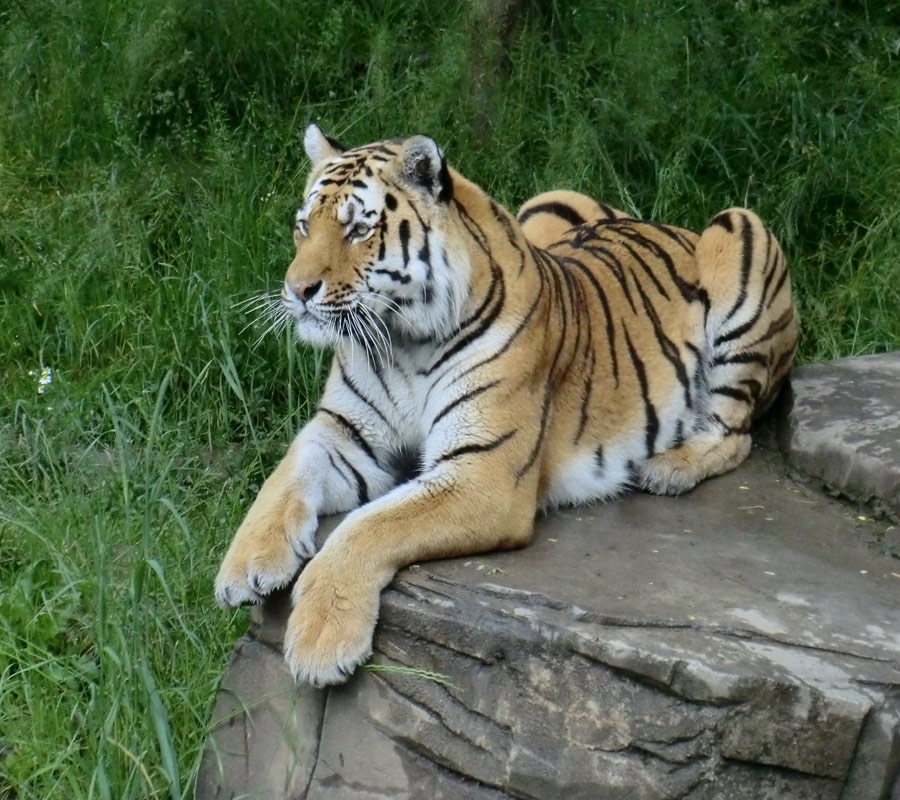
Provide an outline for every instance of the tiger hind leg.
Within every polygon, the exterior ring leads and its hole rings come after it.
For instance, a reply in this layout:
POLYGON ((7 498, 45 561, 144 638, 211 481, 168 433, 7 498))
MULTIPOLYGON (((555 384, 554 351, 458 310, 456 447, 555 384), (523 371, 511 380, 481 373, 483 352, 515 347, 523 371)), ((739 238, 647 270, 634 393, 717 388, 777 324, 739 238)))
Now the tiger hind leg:
POLYGON ((701 389, 696 422, 681 444, 651 457, 642 472, 642 487, 661 494, 679 494, 690 490, 702 480, 734 469, 748 456, 751 447, 750 426, 773 402, 792 365, 797 343, 798 326, 785 260, 777 240, 754 213, 738 208, 720 212, 700 236, 695 253, 701 285, 709 301, 705 330, 707 346, 704 361, 705 387, 701 389))

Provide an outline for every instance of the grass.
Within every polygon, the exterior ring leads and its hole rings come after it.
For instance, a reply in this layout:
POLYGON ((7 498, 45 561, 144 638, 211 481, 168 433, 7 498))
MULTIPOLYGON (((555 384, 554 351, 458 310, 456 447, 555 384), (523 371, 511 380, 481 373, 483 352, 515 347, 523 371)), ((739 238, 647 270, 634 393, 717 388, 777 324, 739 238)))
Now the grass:
POLYGON ((636 213, 698 228, 719 208, 748 203, 771 223, 786 247, 804 322, 803 361, 900 348, 900 142, 899 4, 825 4, 815 0, 714 2, 518 3, 508 25, 468 2, 408 4, 396 0, 320 3, 250 0, 184 4, 169 0, 28 0, 0 9, 0 449, 0 799, 190 797, 216 685, 247 615, 215 609, 210 588, 217 563, 255 490, 313 406, 326 361, 278 337, 264 337, 242 300, 277 286, 290 253, 288 230, 305 169, 299 140, 309 118, 349 143, 422 130, 437 138, 454 164, 513 208, 537 191, 559 186, 580 189, 636 213), (54 382, 38 393, 40 374, 51 366, 54 382))

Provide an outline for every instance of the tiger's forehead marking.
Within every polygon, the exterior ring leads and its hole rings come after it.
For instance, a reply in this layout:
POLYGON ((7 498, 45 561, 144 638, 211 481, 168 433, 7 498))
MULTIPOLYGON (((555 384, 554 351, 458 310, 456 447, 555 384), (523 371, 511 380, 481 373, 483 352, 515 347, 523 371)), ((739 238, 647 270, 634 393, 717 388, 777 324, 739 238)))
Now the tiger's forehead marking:
POLYGON ((355 160, 348 162, 342 159, 334 165, 329 165, 314 185, 297 214, 297 220, 307 218, 317 205, 323 210, 328 208, 333 209, 336 219, 343 225, 350 224, 354 219, 375 217, 385 203, 385 191, 376 173, 363 162, 351 170, 346 167, 355 165, 355 160))
POLYGON ((385 196, 386 188, 381 183, 380 174, 383 167, 398 155, 403 139, 385 141, 346 151, 325 166, 320 176, 313 186, 296 215, 297 222, 308 219, 314 207, 321 201, 322 208, 328 207, 336 209, 335 214, 340 223, 346 225, 356 218, 371 219, 380 213, 386 202, 385 196))

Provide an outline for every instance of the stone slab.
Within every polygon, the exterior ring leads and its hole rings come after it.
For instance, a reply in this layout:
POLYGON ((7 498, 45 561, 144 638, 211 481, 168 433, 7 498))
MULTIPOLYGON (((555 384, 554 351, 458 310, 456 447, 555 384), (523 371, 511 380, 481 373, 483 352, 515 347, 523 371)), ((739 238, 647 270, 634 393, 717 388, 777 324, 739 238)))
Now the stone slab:
POLYGON ((785 393, 786 408, 782 413, 781 439, 789 461, 803 473, 821 479, 831 490, 859 501, 872 502, 900 522, 900 351, 876 356, 848 358, 827 363, 800 367, 791 374, 791 391, 785 393))
POLYGON ((247 635, 240 640, 224 677, 210 723, 210 733, 204 755, 204 764, 195 787, 197 798, 228 800, 238 797, 304 798, 306 794, 318 754, 318 742, 326 697, 322 692, 299 692, 285 667, 281 653, 247 635))
POLYGON ((243 677, 228 686, 242 695, 224 710, 232 730, 271 730, 274 743, 242 733, 223 746, 219 728, 210 747, 236 753, 231 761, 206 756, 196 797, 347 798, 543 799, 782 798, 794 800, 896 800, 900 795, 900 571, 897 560, 878 555, 865 543, 870 525, 839 503, 785 477, 786 468, 775 454, 759 448, 738 471, 703 484, 685 498, 663 498, 637 494, 615 502, 563 512, 539 521, 533 544, 522 551, 423 564, 404 570, 384 593, 374 661, 381 666, 424 669, 446 676, 442 682, 400 672, 359 670, 346 686, 322 692, 306 687, 287 690, 288 673, 275 657, 288 607, 283 596, 254 611, 251 637, 265 654, 259 671, 249 642, 242 645, 229 672, 243 677), (307 709, 285 728, 284 703, 307 709), (299 769, 305 779, 280 790, 289 769, 299 769), (285 692, 278 704, 264 701, 275 692, 285 692))

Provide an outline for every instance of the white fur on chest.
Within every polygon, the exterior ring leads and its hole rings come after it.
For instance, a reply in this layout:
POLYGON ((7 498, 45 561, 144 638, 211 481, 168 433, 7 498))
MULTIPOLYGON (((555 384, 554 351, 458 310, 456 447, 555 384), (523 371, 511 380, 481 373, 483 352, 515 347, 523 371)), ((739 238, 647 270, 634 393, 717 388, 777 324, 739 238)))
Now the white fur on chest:
POLYGON ((455 404, 460 399, 490 380, 478 366, 507 336, 499 328, 441 362, 444 349, 430 345, 412 345, 392 350, 390 359, 376 367, 357 349, 351 350, 349 346, 335 356, 340 359, 343 375, 336 367, 326 387, 322 405, 346 414, 358 425, 375 448, 386 454, 405 452, 419 453, 424 464, 458 445, 489 438, 495 434, 485 413, 477 401, 455 404))

